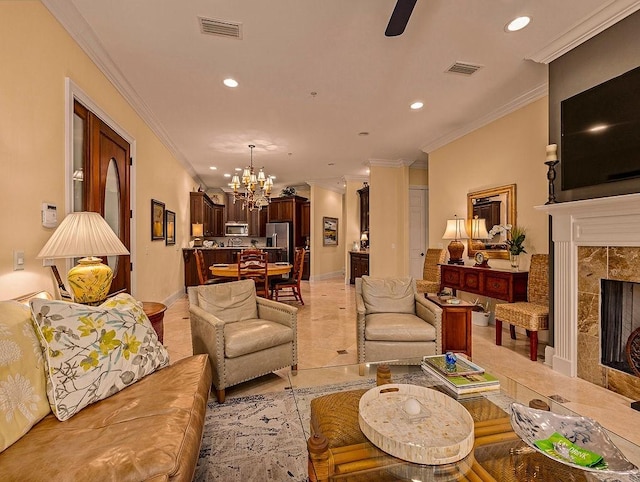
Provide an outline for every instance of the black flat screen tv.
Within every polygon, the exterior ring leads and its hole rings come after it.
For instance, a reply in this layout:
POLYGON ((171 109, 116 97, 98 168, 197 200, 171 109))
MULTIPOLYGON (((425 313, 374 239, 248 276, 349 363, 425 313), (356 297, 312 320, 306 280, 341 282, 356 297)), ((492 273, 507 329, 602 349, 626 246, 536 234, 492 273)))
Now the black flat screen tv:
POLYGON ((562 190, 567 190, 636 178, 640 177, 640 66, 621 75, 562 101, 561 106, 561 181, 562 190))

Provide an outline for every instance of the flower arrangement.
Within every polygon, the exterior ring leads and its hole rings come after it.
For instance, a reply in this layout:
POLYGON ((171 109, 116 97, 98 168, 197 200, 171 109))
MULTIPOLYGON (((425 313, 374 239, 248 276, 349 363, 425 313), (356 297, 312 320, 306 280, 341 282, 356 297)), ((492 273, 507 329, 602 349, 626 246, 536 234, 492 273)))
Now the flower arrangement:
POLYGON ((509 253, 513 255, 518 255, 526 252, 523 245, 526 235, 525 229, 520 227, 514 226, 510 224, 503 225, 494 225, 488 233, 492 236, 504 233, 507 239, 505 241, 508 247, 509 253))
POLYGON ((281 195, 284 196, 292 196, 296 194, 296 190, 295 188, 291 186, 287 186, 281 190, 281 195))

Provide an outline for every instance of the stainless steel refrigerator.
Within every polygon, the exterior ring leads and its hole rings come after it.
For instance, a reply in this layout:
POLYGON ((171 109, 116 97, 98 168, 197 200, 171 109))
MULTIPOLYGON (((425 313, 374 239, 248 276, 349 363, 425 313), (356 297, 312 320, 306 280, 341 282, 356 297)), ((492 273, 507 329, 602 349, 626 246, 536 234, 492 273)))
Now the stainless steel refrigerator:
POLYGON ((276 223, 266 223, 266 236, 267 240, 271 239, 271 246, 283 248, 282 261, 291 262, 293 261, 293 235, 291 222, 278 222, 276 223))

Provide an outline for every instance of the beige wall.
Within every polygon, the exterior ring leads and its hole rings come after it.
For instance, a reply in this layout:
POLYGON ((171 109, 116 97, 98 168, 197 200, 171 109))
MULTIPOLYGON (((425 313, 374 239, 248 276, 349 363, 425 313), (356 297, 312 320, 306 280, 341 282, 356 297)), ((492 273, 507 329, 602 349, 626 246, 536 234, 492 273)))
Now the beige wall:
POLYGON ((397 167, 391 167, 372 165, 370 171, 370 261, 369 272, 372 277, 392 277, 407 276, 409 272, 409 241, 408 208, 409 168, 405 166, 397 167))
MULTIPOLYGON (((54 290, 54 285, 50 271, 34 258, 53 231, 41 226, 41 202, 57 203, 60 221, 66 212, 65 199, 65 77, 69 78, 134 139, 137 151, 134 168, 136 183, 133 226, 138 240, 132 247, 136 283, 131 289, 138 299, 164 301, 183 290, 182 259, 180 248, 188 242, 189 192, 196 184, 182 167, 41 3, 37 1, 6 1, 0 3, 0 57, 3 61, 0 77, 0 166, 0 224, 2 228, 0 239, 0 300, 38 289, 54 290), (162 241, 150 242, 150 198, 165 201, 167 209, 177 212, 177 245, 167 248, 162 241), (12 250, 24 250, 26 263, 24 271, 13 271, 12 250)), ((60 266, 64 276, 64 262, 60 266)))
POLYGON ((428 170, 419 168, 409 168, 409 186, 427 186, 429 181, 428 170))
POLYGON ((311 238, 311 279, 321 279, 343 274, 345 267, 345 251, 346 247, 345 224, 343 213, 343 194, 315 185, 311 185, 311 238), (338 246, 323 246, 323 220, 324 216, 338 218, 338 246))
MULTIPOLYGON (((548 253, 548 221, 547 214, 534 210, 534 206, 547 202, 548 184, 546 177, 547 168, 544 164, 548 127, 548 100, 544 97, 429 154, 429 247, 446 247, 448 242, 441 237, 446 225, 446 220, 456 215, 467 218, 467 192, 516 183, 517 187, 517 224, 527 229, 525 248, 528 253, 548 253)), ((508 261, 491 260, 491 266, 508 266, 508 261)), ((528 259, 524 259, 524 267, 528 266, 528 259)))
POLYGON ((363 181, 347 180, 345 188, 344 201, 345 236, 344 257, 345 255, 344 266, 346 267, 345 278, 347 284, 350 276, 350 264, 349 253, 352 249, 353 243, 357 241, 360 245, 360 199, 357 191, 363 187, 363 181))

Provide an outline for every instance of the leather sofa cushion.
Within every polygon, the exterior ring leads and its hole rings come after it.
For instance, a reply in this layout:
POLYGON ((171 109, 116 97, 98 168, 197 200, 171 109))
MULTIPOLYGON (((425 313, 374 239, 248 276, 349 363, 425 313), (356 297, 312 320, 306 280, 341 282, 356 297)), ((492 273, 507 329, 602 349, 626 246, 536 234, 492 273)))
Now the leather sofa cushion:
POLYGON ((0 454, 0 479, 11 481, 108 481, 129 482, 146 480, 167 481, 192 481, 199 453, 209 392, 211 385, 211 369, 206 355, 198 355, 181 360, 150 375, 110 397, 87 407, 69 420, 60 423, 52 413, 48 415, 19 440, 0 454))
POLYGON ((274 322, 262 319, 252 319, 231 323, 227 323, 224 328, 225 346, 225 357, 232 358, 264 350, 268 348, 278 346, 293 341, 293 330, 287 326, 274 322))
POLYGON ((366 275, 362 277, 362 294, 367 314, 374 313, 415 313, 415 293, 414 282, 412 278, 385 279, 379 278, 372 278, 366 275))
POLYGON ((401 313, 376 313, 374 314, 366 315, 365 321, 366 325, 365 332, 365 340, 370 341, 397 341, 401 342, 412 341, 434 341, 436 338, 436 331, 435 327, 416 316, 411 314, 401 313))
POLYGON ((201 308, 226 322, 233 322, 243 320, 254 319, 258 317, 256 298, 255 284, 253 280, 244 280, 234 282, 215 284, 217 285, 202 285, 197 287, 198 299, 198 303, 201 308))

